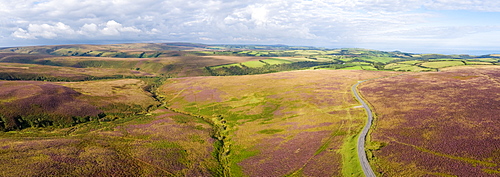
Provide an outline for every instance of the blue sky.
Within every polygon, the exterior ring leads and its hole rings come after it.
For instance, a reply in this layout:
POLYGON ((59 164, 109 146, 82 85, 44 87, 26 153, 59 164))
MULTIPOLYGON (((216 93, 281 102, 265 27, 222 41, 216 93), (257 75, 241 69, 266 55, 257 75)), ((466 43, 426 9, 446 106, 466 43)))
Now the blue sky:
POLYGON ((0 0, 0 47, 57 44, 74 44, 78 43, 99 44, 138 42, 191 42, 211 44, 279 44, 333 48, 352 47, 391 51, 396 50, 418 53, 474 54, 500 53, 500 1, 496 0, 286 0, 144 0, 138 1, 130 0, 0 0))

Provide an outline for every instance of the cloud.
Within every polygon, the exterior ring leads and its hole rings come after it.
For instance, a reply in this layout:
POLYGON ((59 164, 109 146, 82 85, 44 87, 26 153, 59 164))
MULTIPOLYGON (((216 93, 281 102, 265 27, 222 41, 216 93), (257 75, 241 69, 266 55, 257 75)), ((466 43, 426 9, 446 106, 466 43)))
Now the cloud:
MULTIPOLYGON (((63 38, 67 38, 72 39, 85 36, 97 37, 104 36, 118 36, 125 33, 139 33, 143 32, 135 27, 125 27, 121 24, 113 20, 111 20, 104 24, 97 25, 93 23, 89 24, 85 24, 76 31, 71 27, 61 22, 59 22, 53 25, 47 24, 29 24, 27 30, 19 28, 11 34, 13 37, 25 39, 35 39, 42 38, 46 39, 63 38)), ((152 32, 156 32, 158 31, 153 29, 152 32)))
MULTIPOLYGON (((32 42, 53 40, 62 42, 66 41, 87 41, 97 43, 102 40, 125 41, 175 41, 225 43, 259 43, 263 44, 276 43, 294 45, 309 45, 333 47, 349 47, 364 46, 375 48, 379 45, 387 45, 400 46, 405 45, 401 39, 418 42, 434 42, 430 39, 447 39, 466 38, 466 36, 481 36, 483 24, 467 25, 438 21, 447 15, 439 10, 450 10, 484 12, 491 12, 490 16, 498 15, 500 11, 500 1, 494 0, 326 0, 214 0, 69 0, 18 0, 18 1, 0 1, 0 36, 12 39, 7 41, 32 42)), ((488 26, 500 26, 498 21, 488 26)), ((12 45, 9 43, 0 41, 0 45, 12 45)))
POLYGON ((33 36, 28 33, 29 32, 21 28, 18 28, 17 30, 12 33, 12 37, 13 36, 17 38, 28 39, 35 39, 37 38, 33 36))
POLYGON ((107 35, 119 35, 124 32, 127 32, 138 33, 142 31, 134 27, 123 27, 123 25, 113 20, 110 21, 108 21, 105 26, 102 30, 100 30, 102 34, 107 35))
POLYGON ((424 6, 430 9, 441 10, 473 10, 477 11, 494 12, 500 12, 500 1, 492 0, 427 0, 429 1, 424 1, 424 6))
POLYGON ((12 36, 19 38, 28 39, 36 39, 40 37, 47 39, 52 39, 57 37, 60 35, 71 35, 75 33, 75 32, 70 26, 66 25, 63 23, 59 22, 54 25, 44 24, 31 24, 29 25, 27 30, 21 29, 23 28, 18 28, 13 34, 12 32, 12 36))

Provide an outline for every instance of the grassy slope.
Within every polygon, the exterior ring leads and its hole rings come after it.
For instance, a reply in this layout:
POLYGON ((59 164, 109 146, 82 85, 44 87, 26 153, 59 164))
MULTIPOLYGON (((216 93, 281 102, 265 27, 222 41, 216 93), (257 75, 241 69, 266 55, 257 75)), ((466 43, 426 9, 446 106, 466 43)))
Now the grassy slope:
POLYGON ((230 164, 231 173, 237 176, 244 174, 253 176, 266 175, 332 175, 349 174, 360 175, 360 168, 348 168, 358 166, 354 148, 348 147, 353 145, 349 139, 355 136, 362 126, 365 119, 363 109, 353 108, 357 104, 349 90, 351 85, 360 80, 392 74, 384 72, 354 71, 297 71, 262 75, 222 77, 199 77, 176 79, 171 79, 162 87, 163 93, 170 107, 206 117, 221 115, 229 126, 229 136, 228 140, 231 144, 230 164))
POLYGON ((98 113, 104 113, 109 115, 106 119, 115 119, 111 116, 116 116, 121 117, 133 114, 146 112, 148 108, 158 104, 151 96, 150 94, 144 91, 145 84, 143 81, 134 79, 127 79, 123 80, 96 81, 86 82, 67 82, 63 83, 49 82, 23 81, 1 81, 0 86, 1 90, 0 95, 0 114, 3 120, 1 125, 8 129, 19 128, 25 128, 39 123, 44 126, 52 124, 63 127, 69 126, 76 122, 71 118, 77 116, 83 118, 87 116, 96 117, 98 113), (23 121, 16 120, 18 116, 22 117, 23 121), (53 123, 41 123, 41 121, 50 121, 53 123))
POLYGON ((94 121, 78 125, 70 128, 53 130, 45 129, 27 129, 20 131, 4 133, 0 133, 2 145, 0 156, 0 161, 10 163, 0 163, 1 176, 128 176, 132 175, 137 176, 209 176, 214 175, 217 168, 217 162, 211 154, 213 150, 210 135, 211 130, 210 126, 196 118, 171 112, 167 110, 154 111, 151 116, 137 116, 110 122, 102 122, 94 121))
POLYGON ((98 67, 81 68, 53 66, 34 64, 10 63, 0 63, 0 73, 1 79, 5 79, 14 80, 18 79, 21 80, 25 79, 27 80, 39 78, 39 80, 49 80, 53 81, 64 80, 69 81, 92 80, 96 78, 116 77, 118 75, 124 77, 152 77, 156 75, 152 74, 138 70, 127 68, 96 68, 98 67))
MULTIPOLYGON (((218 164, 212 155, 213 149, 211 134, 212 130, 211 126, 197 118, 160 109, 145 115, 149 107, 159 104, 144 89, 145 85, 144 81, 133 79, 113 80, 57 83, 53 82, 0 82, 0 86, 6 94, 0 94, 0 103, 9 103, 39 95, 43 96, 48 91, 39 91, 38 85, 51 85, 51 87, 75 90, 79 101, 58 102, 63 105, 78 105, 74 107, 58 107, 56 111, 63 108, 71 112, 82 109, 85 104, 93 105, 105 112, 107 116, 101 119, 96 119, 67 128, 57 128, 53 126, 45 128, 26 128, 16 131, 0 132, 2 147, 0 151, 0 161, 10 163, 0 163, 0 169, 2 176, 57 176, 65 175, 76 176, 126 176, 132 174, 143 176, 208 176, 217 174, 218 164), (31 87, 25 83, 31 83, 31 87)), ((64 97, 64 92, 60 92, 57 98, 64 97)))
POLYGON ((257 61, 263 58, 255 57, 223 56, 193 56, 189 55, 181 56, 175 56, 155 58, 121 58, 99 57, 55 57, 45 58, 41 55, 28 55, 32 57, 26 58, 24 54, 3 53, 0 57, 0 62, 11 70, 10 73, 20 72, 20 70, 7 65, 16 65, 22 67, 26 67, 20 65, 25 64, 49 65, 61 67, 60 68, 52 67, 53 70, 62 70, 61 72, 57 71, 49 71, 45 70, 51 66, 37 66, 38 70, 27 72, 37 73, 48 76, 61 77, 57 75, 71 67, 78 68, 68 74, 76 75, 71 77, 98 76, 107 73, 111 75, 140 76, 158 76, 162 75, 176 77, 207 75, 204 70, 204 67, 209 66, 226 65, 224 64, 251 62, 248 64, 259 64, 264 65, 264 63, 257 61))

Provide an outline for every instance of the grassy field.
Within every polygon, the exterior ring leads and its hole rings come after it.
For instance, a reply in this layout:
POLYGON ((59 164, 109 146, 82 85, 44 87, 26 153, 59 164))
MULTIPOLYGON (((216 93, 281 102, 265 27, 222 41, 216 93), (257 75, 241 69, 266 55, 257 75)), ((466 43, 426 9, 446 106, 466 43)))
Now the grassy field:
POLYGON ((266 65, 267 64, 259 61, 249 61, 247 62, 241 63, 242 65, 253 68, 262 67, 266 65))
POLYGON ((264 62, 271 65, 277 64, 292 63, 291 61, 283 59, 274 58, 270 58, 270 59, 261 60, 264 62))
POLYGON ((341 70, 377 70, 377 69, 371 66, 367 65, 360 65, 359 66, 355 66, 343 68, 339 69, 341 70))
POLYGON ((416 65, 414 65, 418 63, 412 61, 410 62, 392 63, 385 66, 384 68, 389 70, 400 71, 411 71, 415 72, 428 71, 435 71, 435 69, 425 68, 416 65), (414 64, 406 64, 407 63, 416 63, 414 64))
MULTIPOLYGON (((500 114, 496 106, 500 104, 498 97, 500 90, 499 82, 500 68, 495 66, 477 66, 475 67, 464 67, 446 68, 438 73, 419 73, 403 75, 398 77, 382 79, 368 82, 360 87, 361 92, 373 106, 377 116, 374 130, 371 134, 371 140, 382 145, 372 151, 375 171, 388 176, 485 176, 495 176, 499 174, 500 158, 499 150, 500 144, 499 137, 500 131, 495 122, 500 114)), ((451 62, 438 64, 449 66, 451 62)))
POLYGON ((465 65, 462 61, 433 61, 431 62, 426 62, 421 64, 421 66, 422 66, 430 68, 441 68, 454 66, 458 66, 465 65))
POLYGON ((166 102, 169 107, 205 117, 222 117, 227 126, 228 136, 225 140, 225 144, 230 144, 229 161, 227 165, 231 174, 235 176, 248 175, 253 176, 272 175, 270 176, 295 175, 320 176, 361 175, 355 149, 355 138, 364 123, 364 109, 355 108, 358 104, 349 91, 351 85, 360 80, 394 74, 387 72, 353 71, 323 71, 300 71, 251 76, 211 77, 196 77, 173 79, 169 79, 161 89, 166 102))
POLYGON ((466 61, 466 65, 493 65, 493 63, 489 62, 482 62, 478 61, 480 62, 476 61, 466 61))

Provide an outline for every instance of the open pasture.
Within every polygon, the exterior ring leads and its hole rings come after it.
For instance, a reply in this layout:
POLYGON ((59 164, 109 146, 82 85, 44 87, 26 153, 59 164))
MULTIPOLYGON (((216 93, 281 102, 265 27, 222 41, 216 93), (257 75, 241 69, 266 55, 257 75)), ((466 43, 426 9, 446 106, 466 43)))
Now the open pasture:
POLYGON ((162 95, 168 107, 208 118, 222 119, 227 125, 227 130, 228 135, 224 142, 231 145, 228 156, 230 173, 236 176, 246 175, 255 176, 269 175, 273 176, 294 175, 320 176, 361 175, 359 164, 355 148, 357 134, 364 124, 366 118, 363 109, 357 108, 358 104, 350 91, 350 87, 359 80, 391 75, 395 73, 387 72, 324 70, 308 71, 295 71, 261 75, 216 77, 191 77, 170 79, 161 87, 162 95))
POLYGON ((253 68, 262 67, 266 65, 266 63, 259 61, 249 61, 247 62, 241 63, 241 65, 242 65, 253 68))
POLYGON ((378 145, 371 152, 376 172, 389 176, 426 176, 430 175, 447 176, 497 176, 500 172, 500 130, 498 126, 500 111, 498 107, 500 103, 500 67, 494 66, 463 66, 442 69, 442 72, 419 73, 406 74, 396 77, 380 79, 363 83, 360 88, 361 92, 373 107, 377 116, 371 136, 371 141, 378 145))
POLYGON ((493 65, 493 63, 491 62, 474 61, 465 61, 466 63, 466 65, 493 65))
POLYGON ((426 71, 433 71, 434 69, 427 68, 421 67, 417 65, 413 64, 406 64, 409 63, 414 63, 412 62, 401 62, 399 63, 392 63, 388 64, 383 68, 385 69, 397 71, 411 71, 415 72, 426 71))
POLYGON ((271 65, 277 64, 292 63, 291 61, 283 59, 273 58, 268 58, 270 59, 261 60, 264 62, 271 65))
POLYGON ((437 60, 439 61, 434 61, 422 63, 421 66, 422 66, 430 68, 442 68, 456 66, 460 66, 465 65, 462 61, 458 60, 445 61, 441 61, 437 60))
POLYGON ((352 66, 339 69, 341 70, 377 70, 377 69, 369 65, 356 65, 358 66, 352 66))

